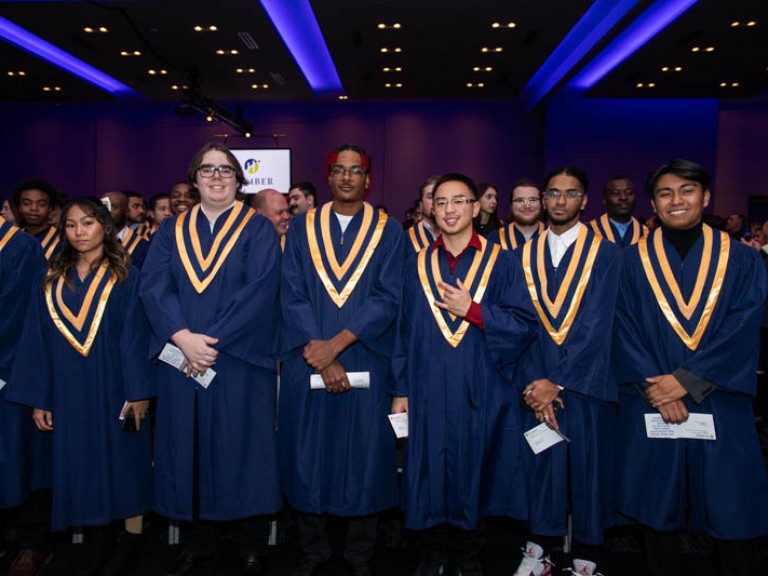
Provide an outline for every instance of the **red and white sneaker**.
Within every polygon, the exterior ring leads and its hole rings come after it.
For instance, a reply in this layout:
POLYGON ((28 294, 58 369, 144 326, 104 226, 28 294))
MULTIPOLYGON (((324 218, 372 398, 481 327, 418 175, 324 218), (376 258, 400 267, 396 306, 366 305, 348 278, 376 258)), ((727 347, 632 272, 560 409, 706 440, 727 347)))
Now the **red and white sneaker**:
POLYGON ((528 541, 523 551, 523 557, 516 571, 512 576, 550 576, 552 573, 552 564, 548 556, 545 557, 543 549, 538 544, 528 541))

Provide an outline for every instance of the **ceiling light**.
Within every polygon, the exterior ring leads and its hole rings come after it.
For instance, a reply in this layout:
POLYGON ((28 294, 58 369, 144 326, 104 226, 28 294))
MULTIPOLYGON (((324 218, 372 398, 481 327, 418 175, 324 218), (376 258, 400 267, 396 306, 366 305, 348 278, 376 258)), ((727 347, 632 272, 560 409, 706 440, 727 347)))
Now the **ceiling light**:
POLYGON ((715 48, 714 46, 710 46, 705 49, 706 52, 712 52, 716 49, 715 48))
POLYGON ((385 87, 387 88, 391 88, 392 84, 391 86, 391 83, 385 83, 385 87))
POLYGON ((4 18, 0 16, 0 37, 20 48, 35 55, 60 68, 98 87, 119 97, 131 96, 136 94, 133 89, 86 63, 4 18))
POLYGON ((482 53, 494 52, 498 53, 503 51, 503 47, 482 47, 481 50, 482 53))
POLYGON ((218 27, 214 25, 204 26, 197 25, 193 27, 193 30, 197 32, 213 32, 218 31, 218 27))
POLYGON ((141 56, 141 52, 139 50, 129 51, 125 51, 125 50, 120 52, 120 55, 124 57, 136 57, 141 56))
POLYGON ((8 70, 7 75, 12 77, 15 76, 19 76, 21 77, 26 76, 26 72, 21 70, 19 71, 9 71, 8 70))
POLYGON ((400 88, 404 85, 402 83, 398 83, 394 86, 398 87, 396 88, 400 88))
POLYGON ((752 27, 756 25, 757 24, 756 21, 750 21, 745 25, 748 27, 752 27))
POLYGON ((346 95, 339 95, 338 98, 340 100, 347 100, 348 98, 348 96, 346 95))
POLYGON ((740 22, 739 21, 735 21, 730 24, 731 27, 738 27, 740 26, 740 22))
POLYGON ((343 91, 340 79, 309 0, 296 0, 289 2, 282 0, 260 0, 262 6, 266 11, 314 92, 320 94, 337 95, 343 91))
POLYGON ((490 26, 494 29, 505 28, 511 29, 516 27, 516 23, 511 21, 510 21, 506 23, 497 22, 493 22, 490 26))
POLYGON ((396 22, 392 24, 389 25, 385 23, 382 22, 377 24, 377 28, 381 30, 390 29, 394 29, 398 30, 402 27, 400 23, 396 22))
POLYGON ((104 26, 101 26, 97 28, 91 27, 85 27, 84 26, 83 31, 87 33, 93 33, 97 32, 102 33, 106 33, 108 32, 108 28, 104 26))
POLYGON ((391 69, 389 67, 385 67, 381 70, 383 70, 383 72, 390 72, 391 69))
POLYGON ((738 82, 733 82, 732 84, 731 82, 731 87, 737 87, 741 84, 738 82))

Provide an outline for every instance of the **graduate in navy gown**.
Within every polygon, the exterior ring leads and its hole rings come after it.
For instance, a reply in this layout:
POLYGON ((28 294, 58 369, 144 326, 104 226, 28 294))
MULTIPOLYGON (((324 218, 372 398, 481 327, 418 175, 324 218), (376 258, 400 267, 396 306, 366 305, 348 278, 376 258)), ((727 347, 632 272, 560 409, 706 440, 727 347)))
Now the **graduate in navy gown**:
POLYGON ((607 180, 604 186, 602 203, 606 206, 606 213, 589 223, 595 233, 606 239, 623 247, 636 244, 638 240, 648 234, 648 228, 640 222, 633 215, 636 204, 636 195, 632 181, 622 175, 617 175, 607 180))
POLYGON ((422 249, 432 244, 439 232, 436 225, 434 215, 432 199, 435 184, 440 176, 434 175, 427 179, 421 186, 419 190, 419 204, 422 216, 421 220, 405 231, 406 237, 406 245, 411 247, 414 253, 418 253, 422 249))
POLYGON ((397 477, 395 455, 395 438, 388 421, 390 399, 387 392, 395 323, 401 297, 402 264, 405 253, 401 226, 363 200, 373 176, 370 156, 361 147, 344 145, 326 155, 326 170, 334 200, 294 219, 286 237, 281 298, 283 315, 283 355, 279 415, 279 438, 282 479, 287 500, 297 510, 303 558, 295 574, 309 576, 323 569, 332 552, 324 524, 328 514, 350 517, 344 556, 357 576, 368 576, 376 539, 377 513, 397 505, 397 477), (370 383, 364 388, 351 388, 348 373, 366 372, 370 383), (310 389, 310 377, 320 375, 321 389, 310 389))
POLYGON ((473 220, 480 210, 475 182, 461 174, 448 174, 437 180, 434 190, 434 215, 441 233, 436 242, 420 251, 416 258, 408 261, 404 274, 404 289, 393 368, 395 379, 392 413, 408 413, 408 439, 405 445, 405 466, 402 493, 407 528, 422 531, 422 558, 417 572, 418 576, 435 576, 449 570, 451 550, 455 555, 455 569, 466 576, 483 573, 479 556, 484 542, 484 516, 502 513, 520 518, 525 516, 524 480, 519 460, 521 428, 519 400, 514 381, 517 358, 532 341, 538 329, 538 321, 527 295, 521 266, 513 255, 479 236, 473 229, 473 220))
MULTIPOLYGON (((60 219, 62 251, 53 258, 43 284, 36 281, 7 393, 8 399, 33 407, 33 419, 39 430, 53 434, 53 531, 73 526, 108 527, 114 520, 138 517, 150 508, 151 456, 149 422, 143 424, 152 394, 145 356, 149 329, 139 302, 137 270, 126 268, 127 256, 120 247, 107 210, 95 197, 76 200, 63 210, 60 219), (123 431, 120 419, 132 418, 136 432, 123 431)), ((99 574, 108 559, 105 547, 93 547, 86 574, 99 574)), ((123 540, 135 553, 142 528, 137 522, 125 524, 133 538, 123 540)), ((101 530, 95 530, 92 542, 102 542, 101 530)))
POLYGON ((245 180, 240 164, 228 148, 214 142, 203 147, 189 163, 188 178, 199 192, 202 202, 163 222, 155 236, 142 269, 141 296, 153 330, 149 354, 155 359, 167 345, 175 345, 184 356, 179 369, 163 362, 159 364, 155 445, 154 508, 164 516, 192 522, 183 527, 187 544, 170 574, 192 574, 215 555, 222 521, 236 521, 236 541, 245 573, 265 574, 269 516, 279 510, 282 504, 277 462, 275 420, 276 392, 275 353, 278 318, 281 252, 272 224, 239 201, 235 197, 245 180), (207 386, 195 380, 212 369, 216 375, 207 386))
POLYGON ((40 242, 46 260, 50 260, 52 256, 61 250, 59 234, 55 226, 50 224, 52 211, 58 206, 58 193, 51 183, 44 180, 24 180, 15 187, 11 199, 11 204, 14 212, 17 216, 17 225, 40 242))
POLYGON ((520 179, 515 184, 510 194, 510 201, 512 221, 498 229, 488 233, 488 240, 497 243, 505 250, 514 251, 532 237, 542 232, 546 228, 540 219, 542 210, 541 195, 538 185, 531 179, 520 179))
POLYGON ((529 511, 529 529, 535 535, 558 537, 567 535, 569 513, 572 518, 573 538, 588 545, 599 544, 610 521, 613 460, 613 445, 617 392, 608 372, 611 330, 621 262, 619 247, 597 237, 589 227, 579 222, 580 213, 586 205, 587 178, 583 171, 575 167, 556 168, 548 175, 543 194, 550 225, 547 231, 535 237, 520 249, 528 289, 541 323, 538 339, 521 360, 521 381, 523 398, 532 411, 524 413, 524 426, 527 431, 541 422, 560 430, 571 442, 563 441, 536 455, 526 447, 529 511))
POLYGON ((22 521, 16 528, 16 541, 22 550, 11 565, 28 564, 38 568, 50 559, 52 552, 47 540, 50 521, 50 490, 40 488, 50 487, 50 437, 36 430, 30 407, 5 401, 5 385, 9 380, 31 293, 30 288, 44 271, 47 265, 39 242, 4 219, 0 219, 0 308, 3 312, 0 322, 0 440, 0 511, 24 504, 16 516, 22 521))
POLYGON ((721 575, 747 575, 765 572, 759 537, 768 534, 768 480, 752 416, 752 401, 755 394, 760 322, 766 295, 765 267, 755 251, 702 223, 702 214, 710 199, 709 174, 702 166, 686 160, 675 160, 651 173, 645 186, 662 226, 624 252, 625 262, 617 306, 613 365, 620 388, 618 475, 617 507, 621 513, 645 526, 650 576, 680 574, 675 532, 690 527, 714 538, 721 575), (648 438, 645 419, 655 416, 670 424, 693 420, 710 414, 714 423, 713 439, 648 438))

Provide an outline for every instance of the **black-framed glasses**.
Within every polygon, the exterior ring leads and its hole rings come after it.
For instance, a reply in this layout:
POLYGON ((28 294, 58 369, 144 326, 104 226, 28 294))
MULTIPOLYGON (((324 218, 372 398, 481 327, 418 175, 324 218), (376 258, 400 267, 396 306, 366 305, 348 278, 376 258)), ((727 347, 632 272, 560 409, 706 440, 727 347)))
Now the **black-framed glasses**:
POLYGON ((456 208, 460 209, 471 204, 477 200, 470 198, 462 196, 458 196, 449 199, 441 198, 437 199, 433 201, 433 208, 441 210, 447 208, 448 204, 456 208))
POLYGON ((568 199, 576 199, 583 196, 583 192, 575 189, 570 189, 563 191, 555 189, 551 189, 544 192, 544 196, 550 199, 556 200, 563 196, 568 199))
POLYGON ((329 169, 329 174, 334 177, 343 177, 346 173, 351 177, 360 177, 365 175, 367 171, 364 167, 360 166, 354 166, 346 170, 343 166, 335 165, 329 169))
POLYGON ((215 166, 205 164, 207 165, 201 165, 198 169, 199 174, 206 178, 212 178, 217 171, 221 178, 229 178, 235 175, 235 170, 232 166, 226 165, 215 166))

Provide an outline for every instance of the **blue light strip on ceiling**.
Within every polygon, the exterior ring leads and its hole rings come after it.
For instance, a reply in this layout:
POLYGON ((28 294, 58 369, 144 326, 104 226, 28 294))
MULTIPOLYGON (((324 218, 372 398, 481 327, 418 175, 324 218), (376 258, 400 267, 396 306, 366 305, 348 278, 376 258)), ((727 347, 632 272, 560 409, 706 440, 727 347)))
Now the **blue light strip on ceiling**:
POLYGON ((263 7, 294 58, 315 94, 326 96, 344 94, 341 82, 319 26, 308 0, 260 0, 263 7))
POLYGON ((133 89, 35 35, 23 28, 0 16, 0 37, 26 51, 120 98, 137 95, 133 89))
POLYGON ((596 0, 528 82, 521 93, 529 108, 533 107, 547 95, 552 89, 625 15, 637 4, 639 0, 596 0))
POLYGON ((697 2, 699 0, 658 0, 636 19, 569 82, 568 87, 580 90, 588 90, 657 34, 697 2))

